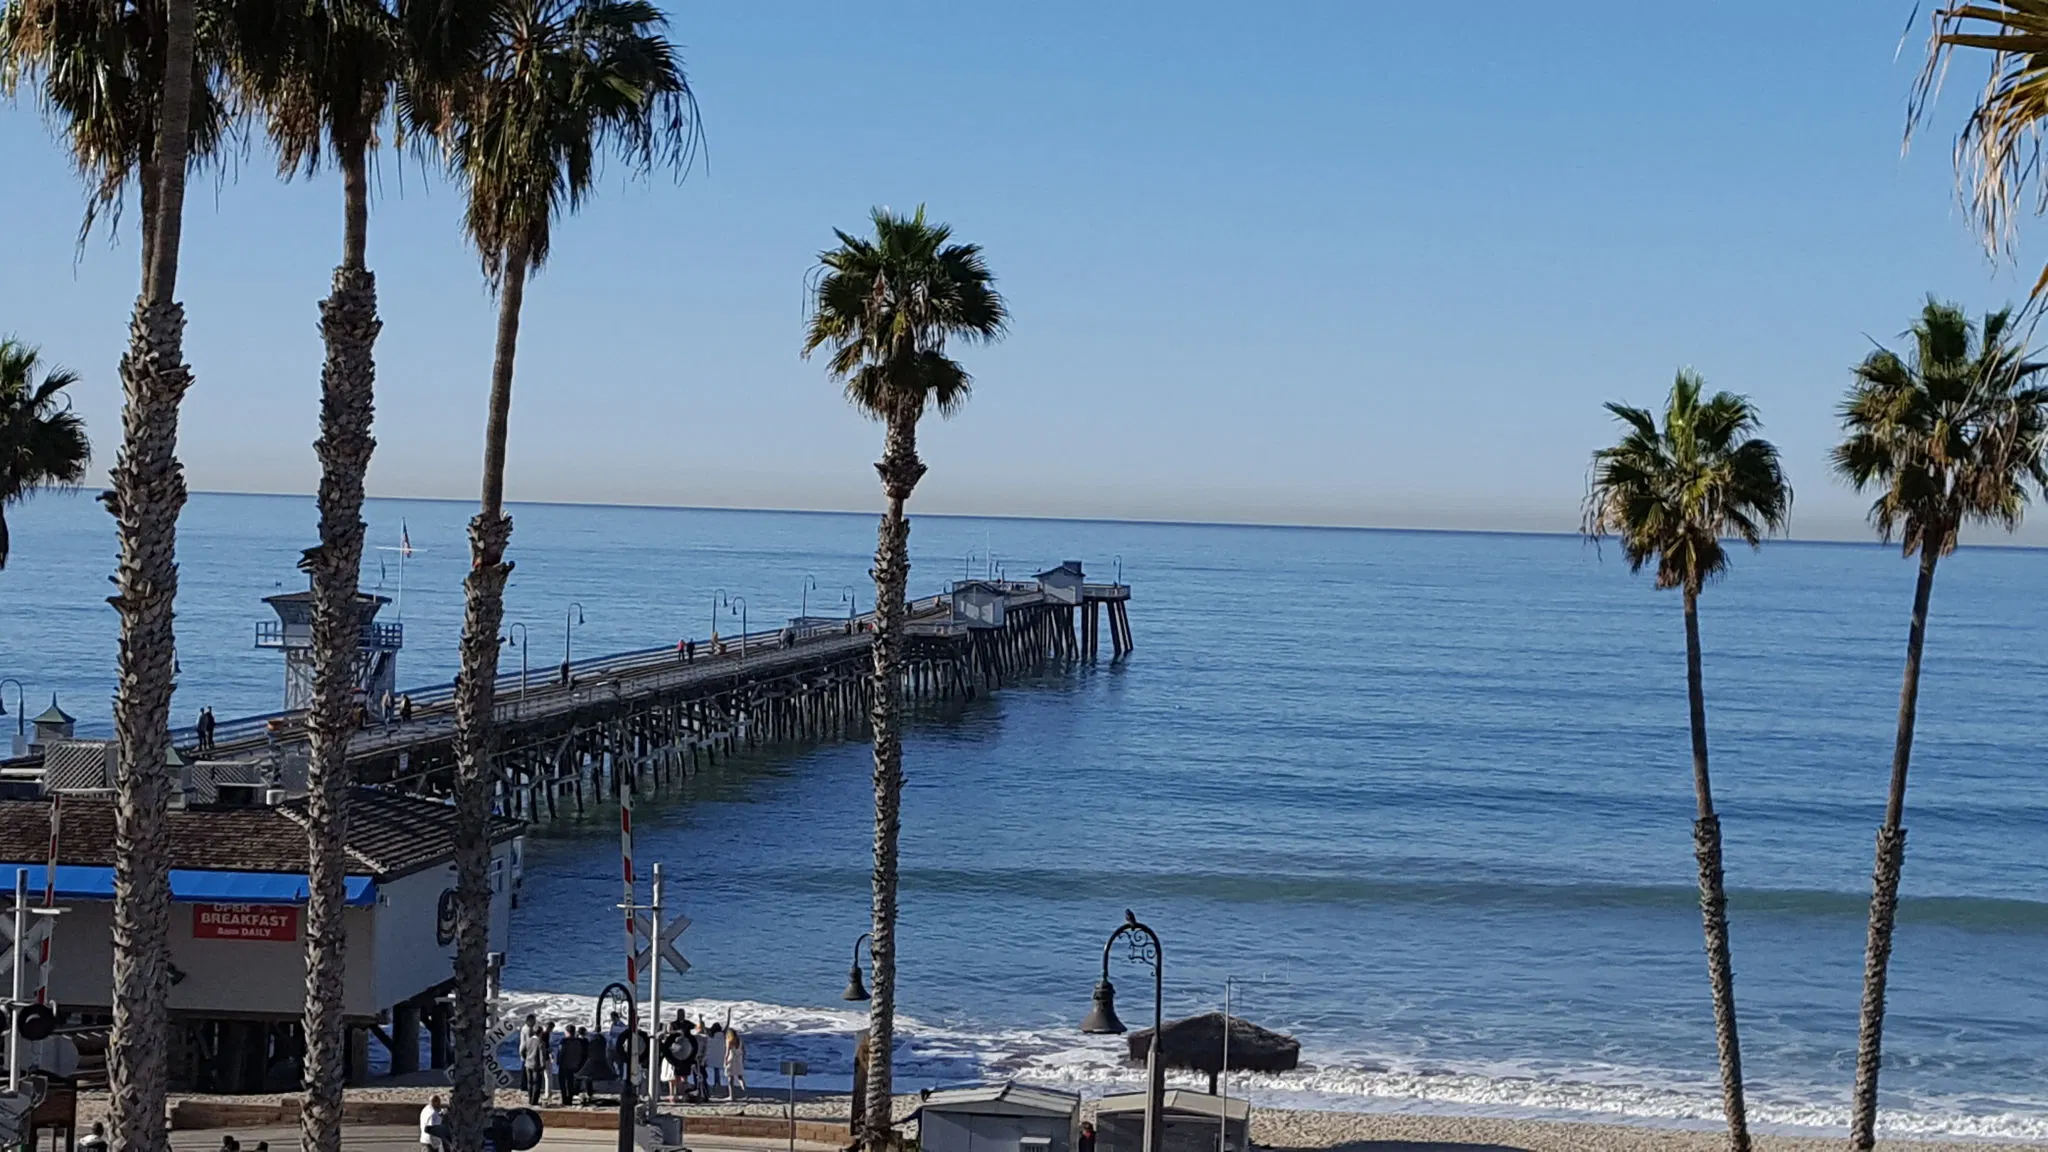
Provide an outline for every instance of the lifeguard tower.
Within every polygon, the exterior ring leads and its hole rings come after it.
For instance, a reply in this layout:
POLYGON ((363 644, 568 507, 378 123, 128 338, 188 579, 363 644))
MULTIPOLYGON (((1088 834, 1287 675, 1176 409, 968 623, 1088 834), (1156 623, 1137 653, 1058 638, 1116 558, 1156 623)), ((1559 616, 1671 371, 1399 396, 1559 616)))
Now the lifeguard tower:
MULTIPOLYGON (((265 597, 264 602, 272 607, 279 619, 257 622, 256 647, 283 650, 285 657, 284 710, 291 711, 309 709, 313 698, 314 667, 311 617, 314 608, 311 591, 265 597)), ((375 616, 390 598, 358 592, 359 642, 355 681, 357 690, 363 693, 366 706, 373 714, 379 714, 386 693, 395 693, 397 655, 403 644, 403 624, 377 622, 375 616)))

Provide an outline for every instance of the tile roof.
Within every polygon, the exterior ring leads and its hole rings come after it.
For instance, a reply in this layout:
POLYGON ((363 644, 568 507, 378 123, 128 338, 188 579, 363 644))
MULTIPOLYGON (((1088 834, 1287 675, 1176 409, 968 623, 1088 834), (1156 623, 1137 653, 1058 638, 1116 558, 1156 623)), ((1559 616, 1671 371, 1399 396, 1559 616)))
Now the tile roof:
MULTIPOLYGON (((306 817, 302 798, 274 807, 217 807, 174 809, 170 814, 170 868, 199 870, 303 873, 307 866, 306 817)), ((352 796, 347 852, 351 858, 350 873, 386 879, 409 874, 453 858, 454 816, 452 808, 437 801, 374 789, 357 789, 352 796)), ((61 864, 111 866, 115 863, 113 802, 104 796, 66 796, 62 813, 61 864)), ((48 855, 49 807, 46 801, 0 801, 0 860, 18 863, 43 861, 48 855)), ((517 820, 493 818, 493 842, 517 836, 524 826, 517 820)))

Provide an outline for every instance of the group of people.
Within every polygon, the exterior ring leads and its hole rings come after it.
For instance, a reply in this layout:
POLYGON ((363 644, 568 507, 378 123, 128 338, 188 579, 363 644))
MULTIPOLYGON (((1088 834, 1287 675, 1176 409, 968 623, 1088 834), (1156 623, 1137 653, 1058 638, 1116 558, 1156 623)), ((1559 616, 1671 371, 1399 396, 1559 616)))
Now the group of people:
MULTIPOLYGON (((622 1015, 613 1012, 609 1028, 601 1033, 570 1024, 557 1033, 554 1021, 541 1022, 534 1013, 527 1016, 520 1034, 519 1052, 529 1104, 538 1105, 546 1095, 558 1095, 563 1107, 591 1099, 596 1089, 590 1070, 593 1044, 599 1048, 616 1077, 629 1067, 644 1086, 650 1039, 645 1032, 631 1033, 622 1015)), ((715 1088, 724 1087, 727 1101, 745 1092, 745 1042, 739 1031, 714 1022, 701 1029, 680 1010, 652 1042, 660 1056, 664 1082, 669 1098, 678 1101, 709 1101, 715 1088)))

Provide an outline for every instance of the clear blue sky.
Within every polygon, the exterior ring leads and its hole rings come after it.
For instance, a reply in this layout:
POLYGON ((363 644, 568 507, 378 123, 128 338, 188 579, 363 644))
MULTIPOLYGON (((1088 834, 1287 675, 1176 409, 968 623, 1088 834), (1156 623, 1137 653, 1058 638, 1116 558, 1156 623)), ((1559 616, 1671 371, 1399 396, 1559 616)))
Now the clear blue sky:
MULTIPOLYGON (((1520 528, 1573 527, 1590 449, 1611 435, 1600 401, 1658 402, 1679 364, 1757 399, 1792 468, 1801 535, 1855 534, 1862 506, 1823 466, 1848 365, 1905 325, 1930 289, 1977 309, 2019 296, 2030 278, 1986 261, 1956 204, 1948 146, 1976 77, 1957 74, 1931 132, 1901 157, 1903 106, 1924 49, 1924 15, 1895 59, 1911 3, 1841 0, 1795 5, 1181 3, 703 4, 671 9, 704 116, 709 161, 681 184, 610 177, 583 214, 558 228, 554 260, 528 292, 513 420, 510 491, 518 499, 823 508, 872 508, 878 436, 798 354, 805 273, 835 226, 858 227, 871 204, 929 208, 986 249, 1016 314, 1013 337, 997 348, 961 350, 979 385, 965 414, 924 434, 930 469, 914 510, 1520 528)), ((341 198, 331 177, 280 185, 258 149, 190 200, 181 286, 197 383, 186 406, 182 452, 198 489, 311 491, 319 355, 315 304, 338 257, 341 198)), ((459 232, 459 196, 440 179, 386 160, 369 243, 383 305, 374 495, 473 495, 494 311, 459 232)), ((106 465, 118 438, 117 362, 137 275, 132 232, 73 251, 81 190, 34 109, 0 110, 1 210, 8 223, 0 322, 86 375, 79 397, 106 465)))

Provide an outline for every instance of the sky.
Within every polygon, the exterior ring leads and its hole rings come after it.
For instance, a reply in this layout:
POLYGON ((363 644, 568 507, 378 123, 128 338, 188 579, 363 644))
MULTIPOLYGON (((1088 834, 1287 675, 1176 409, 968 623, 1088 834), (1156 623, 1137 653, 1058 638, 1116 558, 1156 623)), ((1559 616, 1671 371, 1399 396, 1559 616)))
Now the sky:
MULTIPOLYGON (((1925 133, 1902 154, 1905 104, 1924 51, 1926 16, 1906 2, 1531 5, 1484 0, 1452 9, 1373 3, 789 3, 669 7, 701 111, 707 151, 684 180, 610 169, 526 294, 511 431, 508 494, 516 500, 821 509, 873 509, 880 435, 799 352, 808 272, 836 228, 860 229, 871 205, 928 209, 985 250, 1015 317, 1003 344, 956 350, 977 381, 965 411, 922 430, 929 471, 911 508, 926 512, 1532 530, 1575 528, 1591 451, 1613 436, 1602 401, 1658 404, 1680 365, 1756 400, 1794 481, 1796 535, 1861 537, 1866 505, 1825 468, 1850 364, 1906 327, 1930 290, 1976 311, 2023 297, 2034 270, 1988 259, 1958 204, 1949 148, 1979 74, 1958 70, 1925 133)), ((320 351, 316 306, 340 253, 341 195, 332 175, 281 183, 261 145, 192 185, 180 282, 196 383, 185 405, 180 450, 195 490, 311 492, 320 351)), ((476 491, 495 307, 460 231, 460 193, 416 161, 383 159, 368 248, 382 310, 373 496, 471 497, 476 491)), ((82 188, 34 106, 0 107, 1 325, 84 375, 76 397, 106 466, 119 440, 119 356, 139 271, 132 227, 75 244, 82 188)), ((2047 253, 2048 222, 2026 217, 2018 260, 2047 253)))

